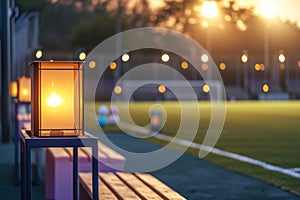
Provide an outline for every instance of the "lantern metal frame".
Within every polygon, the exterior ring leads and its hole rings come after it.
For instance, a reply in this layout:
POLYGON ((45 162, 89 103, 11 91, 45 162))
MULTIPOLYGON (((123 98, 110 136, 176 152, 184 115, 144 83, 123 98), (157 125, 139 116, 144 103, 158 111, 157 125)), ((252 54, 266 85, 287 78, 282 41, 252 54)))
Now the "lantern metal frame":
MULTIPOLYGON (((32 66, 32 72, 31 91, 32 95, 31 116, 32 116, 31 127, 32 134, 37 137, 76 137, 84 134, 83 127, 83 76, 82 61, 36 61, 29 64, 32 66), (45 104, 42 100, 42 94, 49 88, 43 88, 44 84, 43 79, 47 76, 47 72, 51 73, 55 72, 60 73, 66 73, 70 72, 74 78, 73 82, 70 89, 64 88, 64 92, 71 89, 73 92, 73 96, 70 98, 72 102, 65 102, 67 103, 71 103, 72 111, 74 113, 61 113, 56 117, 63 117, 63 119, 67 119, 71 114, 73 117, 73 122, 66 125, 57 125, 63 127, 52 127, 50 128, 44 127, 45 122, 43 122, 49 113, 46 113, 45 108, 45 104), (66 126, 73 126, 71 128, 66 126)), ((58 85, 57 88, 65 87, 65 85, 58 85)))

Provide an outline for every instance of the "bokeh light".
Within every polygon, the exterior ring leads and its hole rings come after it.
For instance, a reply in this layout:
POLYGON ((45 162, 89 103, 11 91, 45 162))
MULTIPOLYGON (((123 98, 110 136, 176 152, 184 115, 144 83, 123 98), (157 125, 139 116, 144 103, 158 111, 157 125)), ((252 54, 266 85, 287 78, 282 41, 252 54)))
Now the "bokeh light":
POLYGON ((201 66, 202 70, 206 71, 207 69, 208 71, 208 65, 205 63, 204 62, 201 66))
POLYGON ((268 93, 269 91, 269 85, 268 84, 264 84, 262 88, 262 90, 264 93, 268 93))
POLYGON ((254 67, 256 71, 260 71, 261 67, 260 68, 260 64, 255 64, 255 67, 254 67))
POLYGON ((129 54, 123 54, 121 59, 122 59, 123 62, 125 62, 129 61, 130 57, 129 54))
POLYGON ((222 62, 222 64, 221 62, 219 66, 220 70, 224 71, 225 70, 226 70, 227 67, 225 63, 222 62))
POLYGON ((201 55, 201 61, 204 62, 208 62, 209 58, 207 54, 206 55, 205 53, 201 55))
POLYGON ((111 70, 113 70, 117 68, 117 66, 116 62, 111 62, 109 66, 111 70))
POLYGON ((93 69, 94 68, 96 67, 96 62, 94 61, 90 61, 89 64, 89 68, 93 69))
POLYGON ((187 62, 185 61, 184 60, 181 64, 181 68, 184 69, 188 69, 189 66, 187 62))
POLYGON ((121 94, 122 92, 122 87, 120 86, 115 86, 114 91, 115 94, 121 94))
POLYGON ((260 70, 263 71, 265 70, 265 65, 264 64, 260 64, 260 70))
POLYGON ((37 50, 35 55, 37 59, 40 59, 41 58, 43 54, 42 50, 38 50, 38 52, 37 50))
POLYGON ((159 85, 158 90, 159 93, 165 93, 166 91, 166 87, 163 85, 159 85))
POLYGON ((278 56, 279 63, 280 62, 282 63, 285 62, 285 58, 286 59, 284 54, 282 53, 281 52, 278 56))
POLYGON ((247 54, 243 54, 241 57, 241 61, 244 63, 247 63, 248 61, 248 55, 247 54))
POLYGON ((210 89, 209 85, 205 84, 202 89, 204 93, 208 93, 210 90, 210 89))
POLYGON ((164 62, 168 62, 170 60, 170 56, 168 54, 164 54, 161 56, 161 60, 164 62))
POLYGON ((84 60, 86 57, 86 53, 85 52, 81 52, 79 55, 79 60, 84 60))

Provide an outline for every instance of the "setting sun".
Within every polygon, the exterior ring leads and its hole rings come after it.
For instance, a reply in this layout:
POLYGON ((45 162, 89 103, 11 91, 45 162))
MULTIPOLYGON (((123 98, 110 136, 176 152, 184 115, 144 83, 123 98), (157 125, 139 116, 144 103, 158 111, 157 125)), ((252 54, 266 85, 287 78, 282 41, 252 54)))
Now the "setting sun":
POLYGON ((213 18, 218 16, 218 9, 217 5, 215 1, 204 1, 202 7, 202 15, 208 18, 213 18))
POLYGON ((275 17, 275 4, 273 2, 269 1, 263 1, 265 2, 261 2, 260 7, 260 13, 264 18, 268 18, 270 19, 275 17))

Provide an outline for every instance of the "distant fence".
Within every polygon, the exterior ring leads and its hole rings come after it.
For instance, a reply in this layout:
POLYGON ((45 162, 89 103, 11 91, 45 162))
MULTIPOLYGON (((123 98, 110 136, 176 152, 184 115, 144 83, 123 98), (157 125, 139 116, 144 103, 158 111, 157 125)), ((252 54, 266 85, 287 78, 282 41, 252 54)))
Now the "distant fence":
POLYGON ((135 100, 172 100, 170 101, 177 100, 195 100, 195 98, 198 100, 210 100, 210 94, 203 91, 203 86, 207 84, 210 87, 209 92, 214 96, 214 100, 219 101, 224 100, 225 97, 222 91, 222 85, 220 81, 190 81, 186 82, 179 80, 127 80, 122 82, 123 91, 119 100, 130 100, 128 99, 135 100), (154 83, 158 83, 163 85, 171 89, 167 89, 163 92, 158 92, 158 84, 154 83))

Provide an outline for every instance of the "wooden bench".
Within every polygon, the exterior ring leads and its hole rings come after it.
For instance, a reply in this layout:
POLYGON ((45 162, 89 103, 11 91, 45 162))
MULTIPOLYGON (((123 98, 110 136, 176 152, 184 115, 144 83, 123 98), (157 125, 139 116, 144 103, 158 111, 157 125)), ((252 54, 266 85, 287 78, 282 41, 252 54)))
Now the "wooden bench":
MULTIPOLYGON (((122 172, 111 173, 113 172, 105 173, 100 172, 98 177, 99 185, 99 200, 102 200, 111 199, 109 200, 118 199, 130 200, 135 199, 153 199, 157 200, 162 199, 183 200, 185 198, 175 191, 151 175, 138 173, 134 174, 122 172)), ((79 173, 80 188, 79 193, 80 200, 88 200, 92 199, 92 178, 91 173, 79 173)))
MULTIPOLYGON (((46 175, 45 179, 46 199, 53 199, 58 200, 73 199, 73 190, 72 186, 73 180, 72 176, 73 170, 72 166, 73 150, 72 148, 46 148, 46 175)), ((109 172, 124 171, 125 165, 125 158, 121 155, 103 144, 99 142, 98 147, 98 171, 105 172, 109 172)), ((91 172, 92 166, 92 157, 91 148, 78 148, 78 172, 91 172)))

